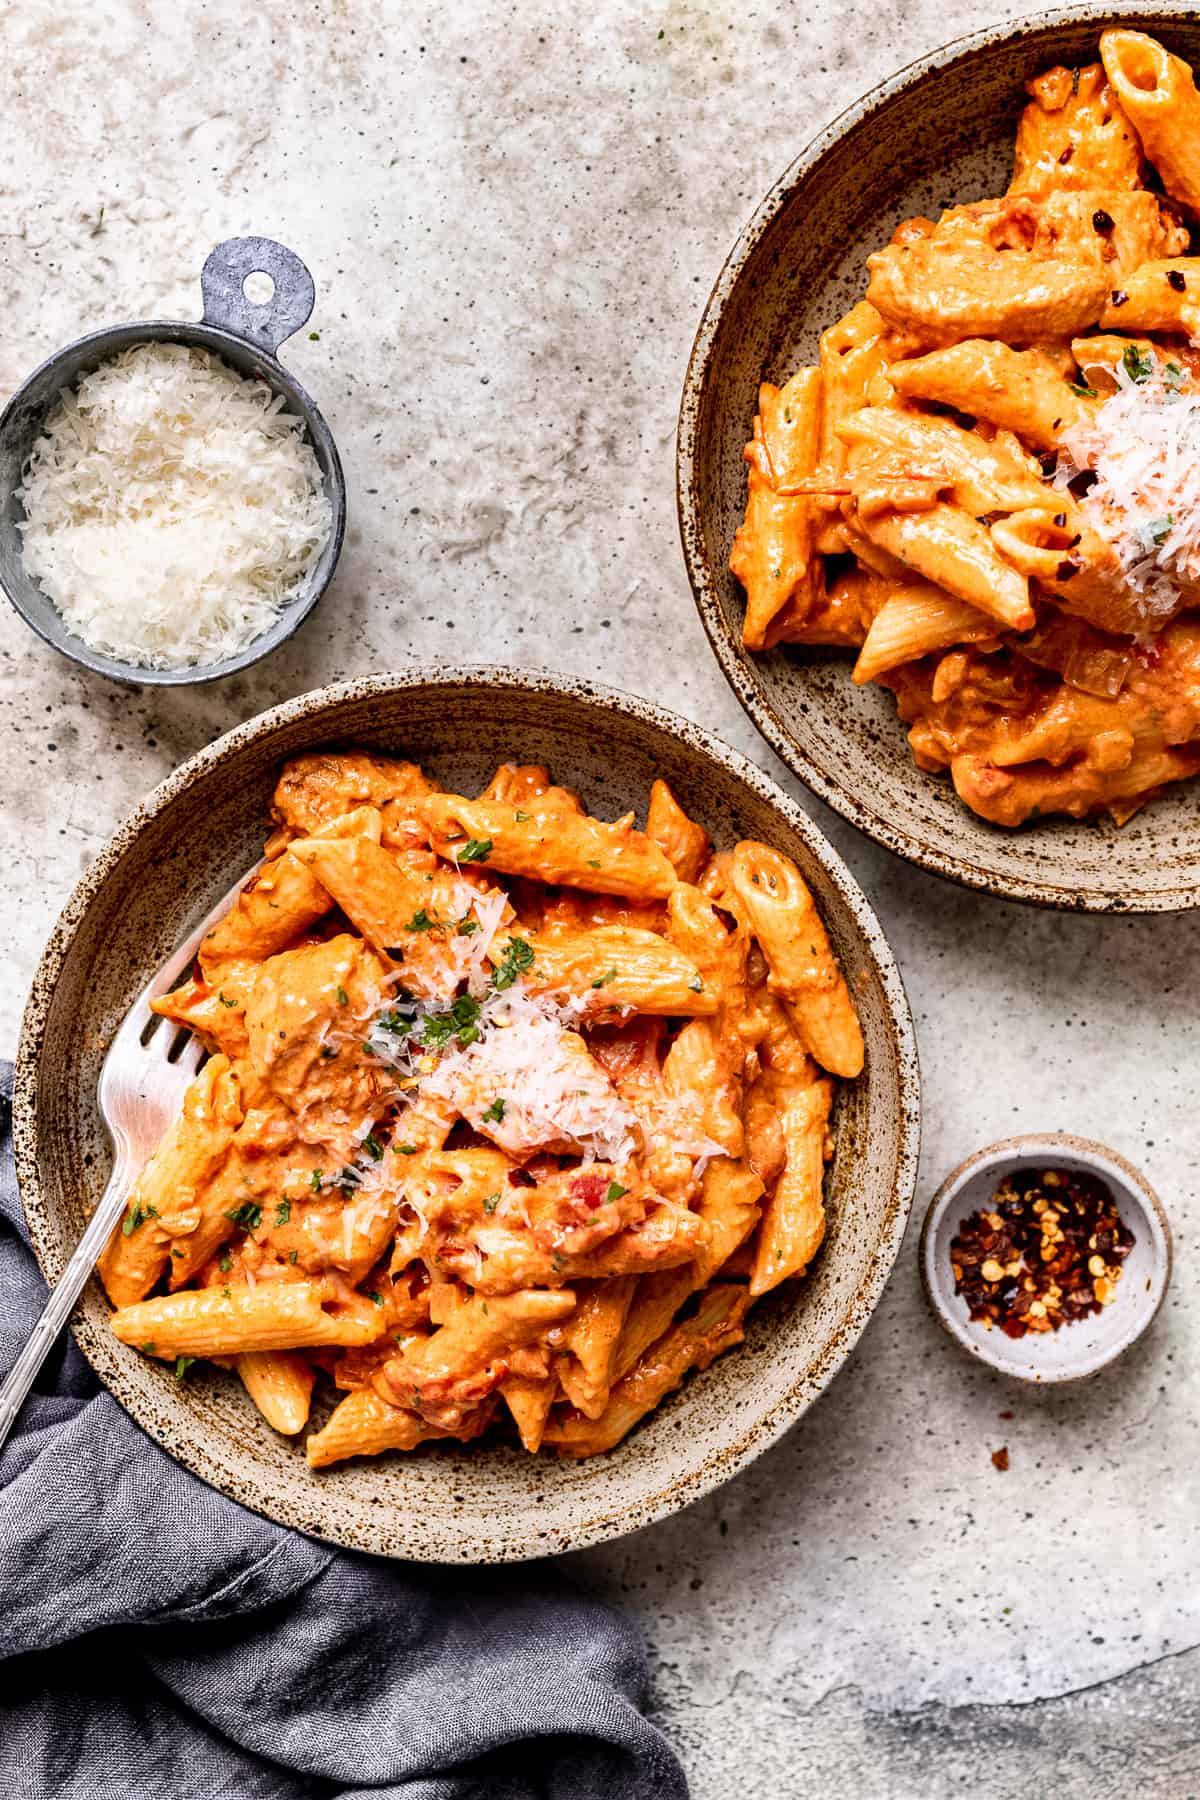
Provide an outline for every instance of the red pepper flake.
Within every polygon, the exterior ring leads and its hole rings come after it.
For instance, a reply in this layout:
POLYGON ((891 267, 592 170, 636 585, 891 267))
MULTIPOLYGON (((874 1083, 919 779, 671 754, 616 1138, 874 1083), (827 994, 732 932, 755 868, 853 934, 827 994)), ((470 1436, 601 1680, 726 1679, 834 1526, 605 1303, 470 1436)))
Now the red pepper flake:
POLYGON ((1057 581, 1064 582, 1075 576, 1079 571, 1079 565, 1069 560, 1064 560, 1058 564, 1056 572, 1057 581))
POLYGON ((1008 1471, 1010 1466, 1009 1452, 1007 1447, 1001 1447, 991 1453, 991 1461, 996 1470, 1003 1472, 1008 1471))
POLYGON ((1103 235, 1109 235, 1115 228, 1115 223, 1111 215, 1103 209, 1097 209, 1093 214, 1092 221, 1094 230, 1103 235))
POLYGON ((1059 154, 1058 161, 1060 165, 1067 165, 1071 160, 1074 153, 1074 145, 1069 145, 1059 154))
POLYGON ((1115 308, 1119 308, 1128 302, 1128 294, 1123 290, 1112 290, 1110 297, 1110 303, 1115 308))
POLYGON ((1169 270, 1166 277, 1169 284, 1174 291, 1181 292, 1186 292, 1186 278, 1180 270, 1169 270))
POLYGON ((997 1326, 1010 1338, 1051 1331, 1092 1314, 1115 1300, 1123 1262, 1136 1241, 1119 1214, 1111 1190, 1099 1178, 1084 1171, 1017 1170, 996 1189, 992 1202, 963 1221, 949 1247, 956 1292, 966 1300, 970 1318, 990 1329, 997 1326))
POLYGON ((1000 1412, 999 1416, 1002 1420, 1010 1421, 1016 1416, 1012 1410, 1005 1410, 1000 1412))

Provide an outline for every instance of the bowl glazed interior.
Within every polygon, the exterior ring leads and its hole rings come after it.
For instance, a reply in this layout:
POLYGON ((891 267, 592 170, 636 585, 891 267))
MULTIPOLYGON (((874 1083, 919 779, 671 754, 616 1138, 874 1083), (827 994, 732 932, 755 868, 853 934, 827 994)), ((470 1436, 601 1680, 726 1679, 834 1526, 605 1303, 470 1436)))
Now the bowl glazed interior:
POLYGON ((733 538, 744 511, 746 479, 742 450, 751 433, 760 381, 784 382, 801 364, 816 362, 819 335, 864 295, 866 255, 885 244, 898 221, 1003 192, 1011 175, 1013 141, 1026 79, 1048 65, 1096 60, 1099 31, 1121 21, 1160 36, 1169 48, 1200 66, 1200 22, 1194 14, 1128 6, 1111 11, 1088 5, 993 29, 949 46, 898 74, 832 124, 783 176, 750 222, 714 287, 692 352, 680 417, 677 472, 682 543, 697 603, 721 665, 743 705, 776 750, 818 794, 869 835, 924 867, 984 890, 1059 907, 1106 911, 1172 910, 1200 904, 1200 794, 1196 781, 1175 785, 1120 830, 1106 821, 1049 821, 1009 833, 975 816, 956 798, 948 779, 916 769, 891 694, 873 685, 857 690, 850 680, 852 654, 791 646, 752 656, 740 645, 745 598, 727 567, 733 538))
POLYGON ((370 745, 414 756, 445 784, 475 790, 504 759, 544 762, 604 818, 644 807, 651 780, 661 773, 721 846, 754 834, 793 856, 811 884, 861 1011, 868 1052, 866 1074, 840 1094, 837 1149, 826 1183, 829 1237, 808 1281, 755 1309, 745 1342, 688 1383, 615 1452, 580 1464, 558 1463, 499 1445, 447 1446, 311 1473, 299 1448, 271 1432, 232 1376, 196 1368, 182 1388, 167 1370, 116 1342, 108 1328, 108 1305, 93 1281, 77 1315, 76 1336, 96 1371, 142 1426, 194 1471, 250 1507, 323 1538, 380 1553, 443 1561, 503 1561, 605 1540, 661 1517, 735 1472, 801 1414, 846 1357, 877 1300, 899 1246, 915 1179, 917 1076, 910 1018, 900 979, 866 900, 813 825, 761 774, 696 728, 644 704, 541 677, 472 670, 427 678, 421 674, 368 679, 295 699, 212 744, 151 795, 90 870, 57 924, 29 1001, 18 1064, 15 1123, 20 1182, 36 1251, 47 1278, 56 1277, 106 1179, 110 1156, 94 1099, 103 1050, 132 998, 179 939, 260 852, 277 765, 287 756, 330 744, 370 745))

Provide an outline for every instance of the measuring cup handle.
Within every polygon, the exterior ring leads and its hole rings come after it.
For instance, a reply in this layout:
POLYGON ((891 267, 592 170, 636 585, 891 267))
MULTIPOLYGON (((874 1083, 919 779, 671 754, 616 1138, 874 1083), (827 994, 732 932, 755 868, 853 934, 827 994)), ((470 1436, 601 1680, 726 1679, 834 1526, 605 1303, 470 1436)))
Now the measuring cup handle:
POLYGON ((202 322, 236 334, 272 354, 310 318, 315 301, 315 285, 309 270, 296 254, 282 244, 264 237, 250 236, 223 241, 210 252, 200 276, 204 309, 202 322), (268 301, 256 304, 244 295, 244 280, 254 272, 265 272, 274 281, 274 292, 268 301))

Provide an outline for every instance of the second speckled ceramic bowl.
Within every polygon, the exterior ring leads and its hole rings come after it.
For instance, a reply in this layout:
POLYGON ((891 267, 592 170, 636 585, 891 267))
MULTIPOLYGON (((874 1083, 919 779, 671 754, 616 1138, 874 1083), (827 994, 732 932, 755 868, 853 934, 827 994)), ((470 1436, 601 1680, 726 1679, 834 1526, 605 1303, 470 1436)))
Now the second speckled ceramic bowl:
POLYGON ((969 812, 946 780, 916 769, 891 695, 879 687, 854 688, 844 652, 790 648, 753 656, 741 647, 744 595, 728 569, 730 547, 745 504, 744 446, 750 435, 760 381, 783 382, 800 364, 815 362, 819 334, 862 297, 867 253, 884 245, 898 220, 1003 192, 1010 175, 1014 134, 1026 79, 1047 65, 1095 60, 1100 30, 1123 22, 1151 33, 1200 66, 1200 20, 1194 12, 1152 6, 1084 4, 993 27, 950 44, 904 69, 836 119, 797 159, 757 209, 716 282, 699 329, 685 382, 678 435, 678 501, 685 558, 701 616, 724 672, 748 713, 779 755, 825 800, 870 836, 925 868, 985 891, 1056 907, 1105 912, 1168 911, 1200 905, 1200 782, 1177 785, 1119 830, 1108 822, 1056 820, 1006 833, 969 812))
POLYGON ((611 1539, 670 1513, 737 1472, 801 1415, 847 1357, 879 1297, 899 1247, 912 1196, 917 1146, 918 1073, 911 1021, 899 975, 867 900, 816 827, 768 778, 704 731, 647 704, 568 680, 496 670, 413 672, 330 687, 283 704, 208 746, 147 798, 90 868, 60 918, 35 979, 18 1054, 14 1123, 21 1190, 36 1252, 46 1277, 54 1280, 104 1184, 110 1152, 95 1106, 96 1080, 110 1034, 153 969, 259 854, 278 765, 287 756, 340 743, 404 750, 446 783, 473 791, 507 758, 544 762, 604 817, 644 809, 651 780, 661 773, 721 846, 754 835, 794 857, 812 887, 860 1010, 867 1047, 866 1072, 839 1095, 836 1152, 827 1174, 828 1238, 808 1280, 755 1309, 744 1343, 687 1383, 613 1453, 574 1465, 497 1446, 443 1446, 313 1473, 298 1448, 267 1428, 236 1381, 218 1371, 195 1372, 185 1385, 111 1336, 106 1301, 93 1281, 76 1316, 75 1335, 98 1374, 144 1428, 193 1471, 249 1507, 319 1537, 377 1553, 439 1561, 487 1562, 527 1557, 611 1539))

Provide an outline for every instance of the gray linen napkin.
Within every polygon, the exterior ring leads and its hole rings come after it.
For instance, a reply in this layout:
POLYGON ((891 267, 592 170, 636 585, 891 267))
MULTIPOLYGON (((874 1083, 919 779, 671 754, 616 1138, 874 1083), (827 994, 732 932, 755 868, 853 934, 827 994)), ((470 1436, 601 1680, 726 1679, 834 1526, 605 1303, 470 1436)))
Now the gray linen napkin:
MULTIPOLYGON (((46 1367, 0 1460, 0 1786, 6 1800, 194 1800, 387 1800, 687 1800, 677 1759, 639 1709, 647 1696, 644 1656, 631 1623, 574 1592, 550 1563, 506 1570, 454 1570, 394 1563, 330 1549, 246 1511, 181 1469, 133 1424, 96 1380, 68 1335, 46 1367)), ((11 1068, 0 1064, 0 1371, 9 1368, 44 1302, 45 1289, 27 1244, 10 1151, 11 1068)))

